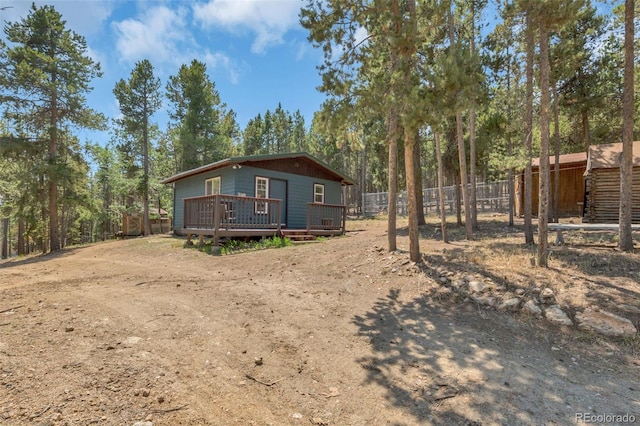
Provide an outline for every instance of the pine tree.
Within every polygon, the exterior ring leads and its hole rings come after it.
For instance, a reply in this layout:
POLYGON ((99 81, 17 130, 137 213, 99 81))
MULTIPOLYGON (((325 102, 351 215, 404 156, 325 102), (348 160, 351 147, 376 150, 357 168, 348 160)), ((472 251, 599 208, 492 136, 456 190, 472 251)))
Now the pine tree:
POLYGON ((117 82, 113 91, 118 101, 120 110, 123 116, 118 122, 122 129, 131 135, 138 144, 132 150, 141 153, 143 165, 142 187, 144 235, 149 235, 151 228, 149 218, 149 170, 150 148, 150 117, 161 107, 160 79, 154 77, 152 64, 147 60, 137 62, 128 81, 122 79, 117 82))
POLYGON ((9 45, 0 40, 0 87, 5 91, 0 97, 0 103, 10 106, 6 111, 7 118, 29 132, 43 136, 49 142, 43 157, 47 158, 46 183, 48 198, 49 249, 55 251, 61 248, 59 213, 59 184, 64 168, 58 155, 65 141, 60 139, 61 129, 67 124, 88 128, 101 128, 105 119, 86 106, 85 94, 91 90, 90 83, 93 78, 101 76, 100 67, 87 54, 87 46, 85 38, 65 28, 66 23, 52 6, 37 7, 34 3, 27 17, 18 22, 7 24, 4 29, 9 45))

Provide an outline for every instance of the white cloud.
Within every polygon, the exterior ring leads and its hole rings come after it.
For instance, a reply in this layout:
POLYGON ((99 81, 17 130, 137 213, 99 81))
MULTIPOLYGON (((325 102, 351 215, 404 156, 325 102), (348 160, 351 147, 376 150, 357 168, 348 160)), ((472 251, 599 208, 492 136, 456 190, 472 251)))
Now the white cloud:
POLYGON ((303 4, 301 0, 210 0, 205 4, 195 4, 193 8, 194 12, 194 19, 201 22, 204 27, 221 27, 229 31, 235 32, 250 31, 256 35, 251 48, 253 53, 264 53, 268 47, 282 44, 284 35, 290 30, 298 26, 298 13, 303 4))
MULTIPOLYGON (((116 6, 115 2, 102 0, 88 2, 79 0, 53 2, 49 1, 35 1, 36 7, 51 6, 61 15, 63 20, 66 21, 66 28, 72 30, 78 34, 87 38, 102 31, 104 23, 108 20, 116 6)), ((7 8, 0 10, 0 23, 11 22, 17 22, 27 17, 31 11, 32 1, 16 1, 10 3, 6 1, 7 7, 3 1, 2 6, 7 8)))
MULTIPOLYGON (((233 84, 238 84, 242 71, 230 57, 220 52, 213 52, 208 51, 198 59, 206 64, 210 74, 219 69, 224 70, 228 75, 229 80, 233 84)), ((214 82, 217 79, 213 78, 214 82)))
POLYGON ((118 22, 113 21, 112 26, 117 36, 116 49, 122 60, 132 62, 147 58, 153 62, 170 63, 180 62, 183 43, 191 41, 189 32, 186 27, 186 10, 181 8, 172 10, 164 6, 159 6, 146 9, 138 18, 131 18, 118 22))

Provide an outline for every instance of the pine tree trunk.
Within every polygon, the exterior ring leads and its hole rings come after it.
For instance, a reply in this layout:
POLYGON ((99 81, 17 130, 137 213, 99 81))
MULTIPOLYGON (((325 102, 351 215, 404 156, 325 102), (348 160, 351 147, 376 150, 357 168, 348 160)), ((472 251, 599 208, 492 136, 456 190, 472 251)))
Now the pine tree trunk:
POLYGON ((10 218, 6 217, 2 219, 2 243, 1 258, 6 260, 9 256, 8 247, 8 239, 9 223, 9 219, 10 218))
POLYGON ((441 214, 441 227, 442 233, 443 243, 448 243, 448 239, 446 223, 446 211, 444 197, 444 183, 443 172, 444 168, 440 144, 440 137, 439 133, 435 133, 435 151, 437 159, 437 163, 438 167, 437 172, 438 187, 439 201, 439 207, 441 214))
POLYGON ((389 162, 388 167, 388 251, 394 251, 397 249, 396 240, 396 210, 397 188, 397 172, 398 150, 397 140, 398 124, 398 119, 396 111, 392 106, 388 120, 388 150, 389 148, 388 159, 389 162))
POLYGON ((422 179, 422 175, 421 156, 419 132, 416 132, 416 137, 413 151, 414 161, 414 176, 416 197, 417 215, 417 222, 418 226, 426 225, 424 206, 423 184, 422 179))
MULTIPOLYGON (((465 224, 464 222, 466 239, 470 240, 473 239, 473 226, 471 216, 471 210, 469 197, 466 155, 466 149, 464 141, 462 109, 460 105, 456 105, 456 112, 455 116, 456 122, 456 135, 458 150, 458 157, 459 161, 462 199, 464 206, 465 224)), ((454 26, 453 17, 449 9, 449 37, 452 51, 455 56, 455 50, 456 42, 454 38, 454 26)), ((456 101, 461 102, 459 92, 456 96, 456 101)))
POLYGON ((145 104, 144 112, 143 135, 143 180, 144 178, 143 187, 143 219, 144 231, 143 235, 147 236, 151 234, 149 212, 149 146, 148 123, 148 112, 145 104))
POLYGON ((418 219, 416 191, 414 155, 415 143, 415 132, 411 131, 405 131, 405 135, 404 139, 405 145, 406 190, 407 188, 408 214, 409 252, 411 262, 420 262, 418 219))
POLYGON ((555 156, 554 161, 554 173, 553 204, 553 209, 552 221, 558 223, 559 221, 559 212, 560 190, 560 166, 559 162, 560 150, 560 139, 558 97, 558 92, 555 83, 553 87, 554 101, 553 105, 554 111, 554 152, 555 156))
POLYGON ((625 5, 625 58, 623 100, 623 127, 622 138, 623 148, 620 171, 621 175, 620 189, 621 193, 619 219, 619 241, 618 248, 623 251, 633 251, 634 246, 632 232, 632 210, 633 206, 632 197, 633 173, 633 138, 634 116, 634 0, 626 0, 625 5))
POLYGON ((524 144, 527 157, 527 161, 525 169, 524 184, 524 222, 525 244, 534 244, 532 224, 532 168, 531 164, 532 158, 533 109, 533 79, 534 43, 533 22, 530 9, 526 13, 526 75, 525 116, 525 139, 524 144))
MULTIPOLYGON (((49 234, 50 240, 49 244, 51 252, 60 250, 60 240, 58 232, 58 211, 57 204, 58 200, 57 183, 57 164, 58 132, 57 125, 58 119, 57 112, 57 94, 54 88, 51 100, 50 133, 50 139, 48 156, 49 174, 48 178, 49 182, 48 186, 49 192, 49 234)), ((57 76, 54 71, 51 76, 52 86, 56 85, 57 76)))
POLYGON ((28 254, 28 240, 26 245, 25 242, 25 224, 23 219, 18 219, 17 245, 17 256, 28 254))
POLYGON ((538 238, 537 265, 543 267, 548 267, 548 219, 549 195, 549 125, 550 121, 549 116, 550 95, 549 76, 549 45, 547 24, 544 18, 540 21, 540 32, 539 36, 540 44, 540 129, 541 133, 540 148, 539 183, 538 226, 538 238))

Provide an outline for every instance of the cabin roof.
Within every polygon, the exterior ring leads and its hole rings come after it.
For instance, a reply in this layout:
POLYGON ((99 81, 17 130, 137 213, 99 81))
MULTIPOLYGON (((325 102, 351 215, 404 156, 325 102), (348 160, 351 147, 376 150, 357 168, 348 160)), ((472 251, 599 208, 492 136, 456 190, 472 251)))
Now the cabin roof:
POLYGON ((191 176, 229 166, 240 165, 246 165, 250 166, 253 163, 278 160, 289 160, 302 159, 312 162, 317 167, 325 171, 333 180, 338 181, 344 185, 354 185, 355 183, 352 179, 344 175, 332 168, 327 164, 305 152, 299 152, 297 153, 274 154, 266 155, 240 156, 227 158, 213 163, 179 173, 164 180, 160 183, 167 184, 172 183, 191 176))
MULTIPOLYGON (((559 164, 562 165, 573 164, 586 163, 587 159, 587 152, 579 152, 577 153, 563 154, 559 156, 559 164)), ((540 163, 540 158, 532 159, 532 167, 539 167, 540 163)), ((555 164, 555 156, 550 156, 549 159, 551 165, 555 164)))
MULTIPOLYGON (((622 143, 614 143, 610 144, 605 144, 593 145, 589 147, 589 154, 587 166, 587 172, 593 169, 606 168, 616 168, 620 167, 620 161, 622 150, 622 143)), ((640 167, 640 141, 635 141, 633 144, 633 167, 640 167)))

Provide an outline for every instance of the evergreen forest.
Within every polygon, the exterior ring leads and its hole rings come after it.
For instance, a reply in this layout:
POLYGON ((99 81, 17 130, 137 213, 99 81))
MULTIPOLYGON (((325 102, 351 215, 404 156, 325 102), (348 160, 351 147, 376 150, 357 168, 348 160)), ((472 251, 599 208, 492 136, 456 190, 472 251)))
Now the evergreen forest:
MULTIPOLYGON (((112 89, 121 114, 106 118, 85 100, 93 81, 103 76, 100 64, 91 59, 85 38, 66 27, 64 17, 52 6, 33 6, 24 20, 4 23, 5 41, 0 41, 0 231, 3 237, 2 256, 52 252, 68 246, 111 238, 121 227, 123 213, 143 212, 147 219, 165 209, 171 216, 172 188, 159 182, 174 174, 235 156, 307 152, 358 182, 345 195, 350 214, 361 214, 362 193, 407 191, 411 259, 419 260, 418 227, 424 222, 420 188, 460 184, 461 224, 470 240, 477 226, 475 183, 510 180, 523 170, 530 170, 532 158, 541 157, 540 172, 548 174, 554 155, 583 152, 593 144, 624 142, 628 148, 640 132, 639 59, 640 39, 634 35, 640 8, 631 0, 604 3, 587 0, 388 0, 304 0, 299 16, 301 26, 308 31, 308 42, 325 55, 318 68, 326 101, 310 120, 273 99, 273 108, 259 113, 241 129, 233 108, 222 99, 205 63, 195 58, 162 82, 150 60, 141 60, 112 89), (80 139, 79 129, 101 130, 111 135, 108 144, 80 139), (168 111, 169 123, 161 128, 154 117, 159 110, 168 111)), ((546 217, 554 217, 548 202, 540 203, 538 232, 546 232, 546 217)), ((389 250, 395 250, 396 211, 389 208, 389 250)), ((545 233, 540 238, 538 264, 546 265, 545 233)), ((530 208, 525 221, 526 243, 533 243, 530 208)), ((540 198, 547 200, 552 189, 541 178, 540 198)))

